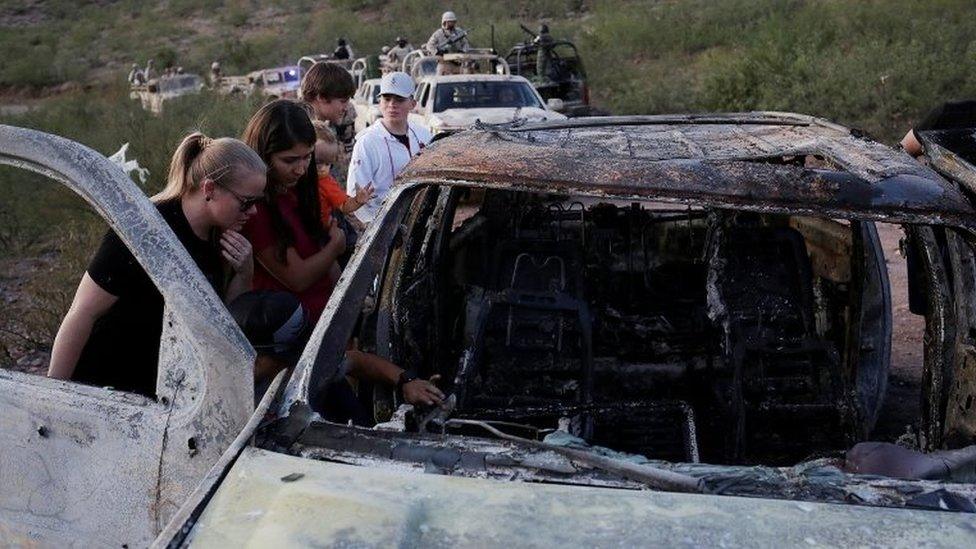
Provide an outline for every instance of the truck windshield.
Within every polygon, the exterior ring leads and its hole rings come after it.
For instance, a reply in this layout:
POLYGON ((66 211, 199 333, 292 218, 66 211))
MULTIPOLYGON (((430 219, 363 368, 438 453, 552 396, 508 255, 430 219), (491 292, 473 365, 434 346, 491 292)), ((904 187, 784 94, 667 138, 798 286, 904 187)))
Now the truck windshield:
POLYGON ((544 108, 530 85, 524 82, 475 81, 477 82, 449 82, 437 84, 433 112, 440 112, 450 109, 504 108, 532 107, 544 108))

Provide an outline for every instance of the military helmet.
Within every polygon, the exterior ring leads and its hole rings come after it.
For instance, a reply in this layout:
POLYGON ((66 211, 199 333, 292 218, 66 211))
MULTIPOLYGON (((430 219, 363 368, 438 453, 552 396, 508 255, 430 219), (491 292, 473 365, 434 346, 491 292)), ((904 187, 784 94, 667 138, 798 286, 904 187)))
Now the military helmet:
POLYGON ((457 22, 457 17, 453 11, 447 11, 442 14, 441 23, 450 22, 457 22))

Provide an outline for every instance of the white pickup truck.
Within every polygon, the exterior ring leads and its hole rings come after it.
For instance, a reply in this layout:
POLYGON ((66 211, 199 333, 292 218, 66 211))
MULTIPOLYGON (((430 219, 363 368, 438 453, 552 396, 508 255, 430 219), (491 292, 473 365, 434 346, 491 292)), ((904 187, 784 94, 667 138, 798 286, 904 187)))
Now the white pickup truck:
POLYGON ((410 118, 430 129, 432 134, 449 133, 470 127, 476 123, 493 124, 516 122, 538 122, 550 120, 565 120, 566 116, 557 112, 560 100, 554 99, 548 105, 528 80, 520 76, 492 74, 459 74, 428 77, 420 81, 414 95, 417 105, 410 118))

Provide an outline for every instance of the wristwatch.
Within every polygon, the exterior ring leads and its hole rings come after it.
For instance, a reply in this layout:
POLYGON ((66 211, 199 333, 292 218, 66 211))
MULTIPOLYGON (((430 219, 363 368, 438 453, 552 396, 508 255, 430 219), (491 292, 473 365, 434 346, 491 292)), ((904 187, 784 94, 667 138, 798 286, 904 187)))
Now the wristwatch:
POLYGON ((403 370, 400 374, 396 386, 396 390, 400 397, 403 398, 403 386, 408 383, 417 379, 419 379, 417 375, 406 370, 403 370))

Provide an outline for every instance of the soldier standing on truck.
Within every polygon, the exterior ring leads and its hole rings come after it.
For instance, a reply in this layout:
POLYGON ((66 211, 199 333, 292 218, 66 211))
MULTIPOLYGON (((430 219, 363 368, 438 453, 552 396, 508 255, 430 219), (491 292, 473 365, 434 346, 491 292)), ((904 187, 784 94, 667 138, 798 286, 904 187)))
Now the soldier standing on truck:
POLYGON ((211 87, 215 89, 219 88, 220 81, 222 77, 221 68, 219 61, 215 61, 211 64, 210 75, 211 87))
POLYGON ((129 73, 127 79, 130 85, 140 85, 146 82, 145 81, 142 72, 136 63, 133 63, 129 73))
POLYGON ((337 48, 334 50, 333 55, 334 58, 340 60, 348 60, 353 58, 353 53, 351 48, 344 37, 340 37, 337 41, 337 48))
POLYGON ((552 54, 552 46, 554 41, 549 32, 548 25, 543 23, 540 26, 538 35, 534 38, 533 42, 537 47, 537 65, 536 70, 537 78, 542 82, 547 82, 550 80, 549 75, 549 70, 552 54))
MULTIPOLYGON (((434 32, 425 45, 426 50, 432 55, 442 56, 449 53, 465 53, 470 47, 467 37, 467 31, 457 26, 457 18, 453 11, 447 11, 442 14, 441 28, 434 32)), ((438 62, 437 75, 454 74, 459 73, 460 67, 457 62, 447 62, 442 59, 438 62)))
POLYGON ((467 38, 467 31, 457 26, 457 17, 453 11, 447 11, 443 13, 441 20, 441 27, 432 34, 426 44, 426 48, 431 55, 442 55, 445 53, 462 53, 471 48, 467 38))
POLYGON ((396 40, 396 45, 387 52, 389 65, 390 64, 396 67, 394 70, 400 70, 403 61, 408 54, 414 50, 413 46, 409 42, 404 36, 398 36, 396 40))

